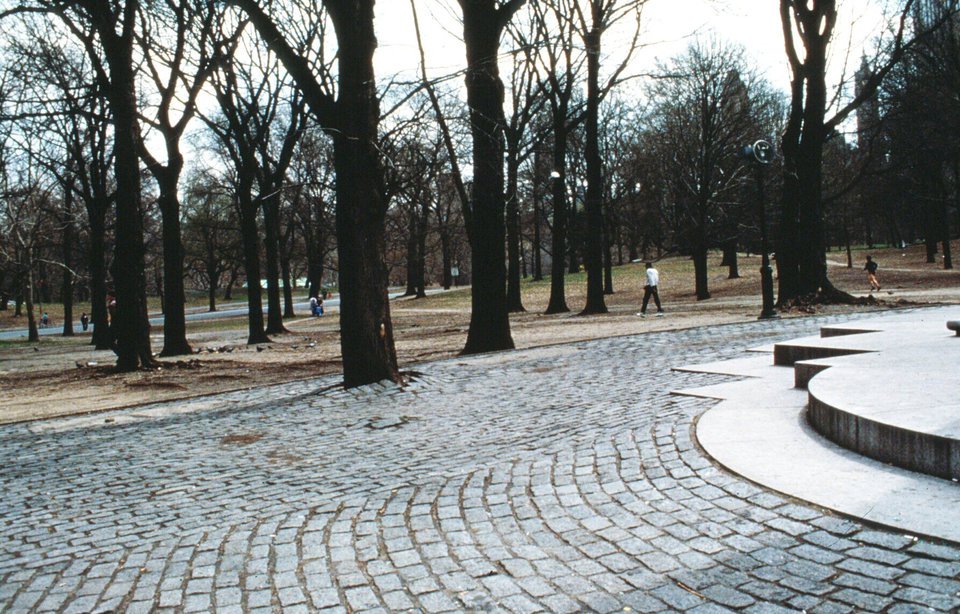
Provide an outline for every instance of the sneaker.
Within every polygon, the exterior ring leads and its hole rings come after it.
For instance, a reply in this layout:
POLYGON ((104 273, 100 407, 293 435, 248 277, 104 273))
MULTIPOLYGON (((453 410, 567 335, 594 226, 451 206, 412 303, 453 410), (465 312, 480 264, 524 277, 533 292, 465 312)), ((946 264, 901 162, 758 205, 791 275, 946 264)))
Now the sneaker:
POLYGON ((657 311, 659 312, 655 315, 658 317, 663 317, 665 315, 663 311, 657 311))
POLYGON ((638 312, 636 315, 640 316, 641 318, 645 318, 646 316, 647 315, 643 312, 638 312))

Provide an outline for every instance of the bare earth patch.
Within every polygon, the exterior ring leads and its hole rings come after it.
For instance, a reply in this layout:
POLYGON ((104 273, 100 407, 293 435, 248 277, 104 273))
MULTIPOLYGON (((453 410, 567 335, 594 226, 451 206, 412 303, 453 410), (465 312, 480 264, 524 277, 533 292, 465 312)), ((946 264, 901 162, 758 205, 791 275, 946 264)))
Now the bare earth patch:
MULTIPOLYGON (((246 346, 245 319, 236 319, 234 329, 192 333, 188 339, 198 353, 187 357, 162 359, 162 369, 121 374, 113 373, 114 355, 108 351, 93 351, 89 345, 89 336, 43 338, 39 344, 14 343, 0 346, 0 424, 116 409, 160 401, 186 398, 340 373, 341 369, 337 313, 318 318, 298 317, 285 321, 290 333, 274 337, 274 343, 246 346)), ((584 282, 570 277, 567 296, 570 314, 542 315, 548 301, 549 284, 535 284, 524 288, 525 312, 511 315, 511 327, 516 347, 523 348, 656 331, 753 320, 760 311, 758 256, 741 258, 741 279, 727 280, 727 269, 712 261, 709 281, 712 299, 696 302, 692 286, 692 266, 687 259, 671 258, 656 264, 661 271, 661 294, 667 317, 637 317, 642 291, 642 264, 617 267, 615 294, 607 296, 608 315, 580 316, 575 312, 583 306, 584 282)), ((399 298, 391 305, 401 369, 409 369, 418 363, 455 356, 463 347, 469 322, 469 289, 463 288, 422 299, 399 298)), ((801 317, 810 313, 838 313, 960 301, 960 272, 925 263, 921 245, 905 250, 871 250, 881 265, 879 303, 868 307, 832 306, 781 314, 785 317, 801 317)), ((864 252, 854 252, 854 268, 847 269, 845 253, 828 253, 832 280, 839 287, 858 295, 867 295, 867 284, 862 270, 864 252)), ((222 445, 244 445, 253 434, 237 434, 225 436, 222 445)), ((5 329, 11 322, 23 328, 25 319, 0 313, 5 329)), ((162 348, 162 336, 153 336, 155 352, 162 348)))

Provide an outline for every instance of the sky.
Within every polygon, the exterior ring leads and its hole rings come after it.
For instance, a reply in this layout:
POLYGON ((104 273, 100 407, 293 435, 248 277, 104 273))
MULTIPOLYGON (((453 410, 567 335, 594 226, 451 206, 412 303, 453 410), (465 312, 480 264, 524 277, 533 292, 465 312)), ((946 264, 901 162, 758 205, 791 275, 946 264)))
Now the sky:
MULTIPOLYGON (((635 61, 634 72, 648 72, 654 68, 658 59, 663 61, 682 52, 694 35, 710 33, 724 40, 742 45, 755 66, 778 88, 785 90, 789 87, 789 73, 786 62, 777 0, 648 0, 644 10, 645 33, 641 42, 646 45, 635 61)), ((416 70, 419 62, 409 0, 380 0, 376 5, 376 24, 379 47, 374 60, 379 77, 416 70)), ((453 73, 463 68, 465 58, 455 0, 415 0, 426 44, 430 77, 453 73)), ((857 51, 851 61, 853 70, 859 65, 859 50, 881 24, 877 2, 869 0, 842 0, 834 46, 836 52, 831 71, 836 81, 842 72, 847 54, 839 53, 851 44, 857 51)), ((615 52, 615 43, 605 45, 615 52)))

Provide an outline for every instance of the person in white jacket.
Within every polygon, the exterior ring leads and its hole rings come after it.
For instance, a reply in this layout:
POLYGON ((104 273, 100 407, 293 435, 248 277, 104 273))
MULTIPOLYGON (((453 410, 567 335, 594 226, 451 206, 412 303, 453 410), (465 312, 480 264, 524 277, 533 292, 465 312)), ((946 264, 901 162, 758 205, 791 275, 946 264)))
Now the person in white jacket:
POLYGON ((659 274, 657 270, 653 266, 651 262, 645 262, 646 272, 646 284, 644 287, 644 293, 641 310, 638 315, 642 317, 646 317, 646 312, 649 300, 651 296, 653 297, 657 308, 657 316, 661 318, 664 314, 658 292, 659 274))

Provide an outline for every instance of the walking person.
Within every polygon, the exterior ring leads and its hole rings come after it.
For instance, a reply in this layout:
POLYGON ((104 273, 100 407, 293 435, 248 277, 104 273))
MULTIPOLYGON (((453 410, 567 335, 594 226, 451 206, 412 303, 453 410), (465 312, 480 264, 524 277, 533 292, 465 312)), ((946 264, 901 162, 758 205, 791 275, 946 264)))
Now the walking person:
POLYGON ((642 302, 641 311, 637 314, 642 317, 646 317, 646 312, 649 300, 651 296, 653 297, 657 308, 657 316, 661 318, 664 314, 658 292, 659 274, 657 270, 653 266, 651 262, 645 262, 646 272, 646 284, 644 287, 644 294, 642 302))
POLYGON ((866 257, 866 262, 864 269, 867 273, 867 278, 871 287, 870 292, 882 290, 878 280, 877 275, 878 265, 872 258, 872 256, 868 255, 866 257))
POLYGON ((316 317, 318 314, 318 300, 316 296, 312 295, 309 300, 311 315, 316 317))
POLYGON ((83 332, 88 330, 89 322, 89 316, 84 311, 80 317, 80 321, 82 328, 83 332))

